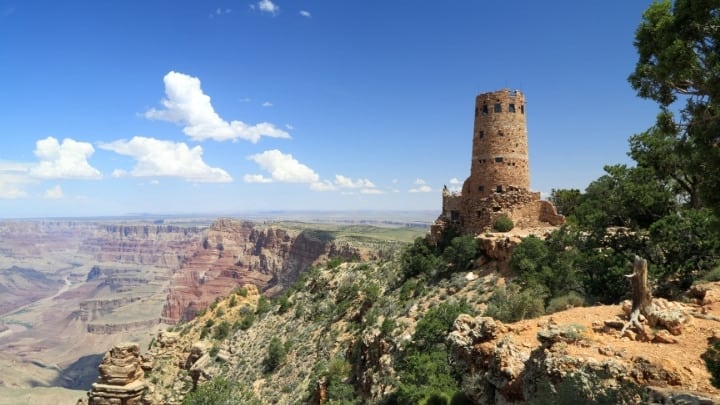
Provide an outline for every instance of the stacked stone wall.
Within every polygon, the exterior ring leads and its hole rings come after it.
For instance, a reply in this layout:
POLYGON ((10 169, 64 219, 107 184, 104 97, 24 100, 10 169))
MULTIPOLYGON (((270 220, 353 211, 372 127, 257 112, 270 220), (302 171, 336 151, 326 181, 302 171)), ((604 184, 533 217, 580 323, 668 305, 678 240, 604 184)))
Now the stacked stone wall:
POLYGON ((521 92, 504 89, 500 91, 478 95, 476 100, 471 167, 470 177, 466 180, 462 191, 464 195, 479 195, 485 198, 496 192, 506 191, 512 187, 529 189, 530 181, 528 158, 528 148, 524 96, 521 92))

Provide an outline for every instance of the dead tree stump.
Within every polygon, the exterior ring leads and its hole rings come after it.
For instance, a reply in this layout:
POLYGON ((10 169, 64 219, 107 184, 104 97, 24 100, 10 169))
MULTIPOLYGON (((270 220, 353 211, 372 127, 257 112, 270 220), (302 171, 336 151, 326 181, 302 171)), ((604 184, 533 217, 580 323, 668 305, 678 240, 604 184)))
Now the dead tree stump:
POLYGON ((633 262, 633 273, 625 276, 631 279, 632 289, 632 309, 628 323, 621 329, 621 336, 625 332, 628 327, 634 326, 637 332, 644 338, 649 338, 645 332, 644 326, 640 323, 640 315, 642 315, 647 319, 653 318, 655 311, 652 301, 652 296, 650 288, 648 284, 647 275, 648 269, 646 260, 636 255, 633 262))

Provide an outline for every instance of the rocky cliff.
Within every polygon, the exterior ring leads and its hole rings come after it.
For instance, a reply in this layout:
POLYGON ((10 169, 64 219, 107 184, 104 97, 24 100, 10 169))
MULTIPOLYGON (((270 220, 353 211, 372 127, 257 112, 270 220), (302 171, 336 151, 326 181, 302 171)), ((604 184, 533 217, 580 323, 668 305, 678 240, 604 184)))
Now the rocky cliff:
POLYGON ((224 296, 237 287, 246 284, 253 284, 269 295, 273 295, 296 279, 299 274, 320 260, 329 257, 342 256, 340 257, 363 256, 361 251, 346 244, 338 247, 331 238, 326 238, 324 234, 312 231, 293 232, 272 227, 260 229, 252 223, 220 218, 209 227, 204 238, 195 245, 194 253, 183 261, 179 269, 172 277, 170 290, 162 314, 163 321, 170 324, 191 319, 199 312, 219 297, 224 296))

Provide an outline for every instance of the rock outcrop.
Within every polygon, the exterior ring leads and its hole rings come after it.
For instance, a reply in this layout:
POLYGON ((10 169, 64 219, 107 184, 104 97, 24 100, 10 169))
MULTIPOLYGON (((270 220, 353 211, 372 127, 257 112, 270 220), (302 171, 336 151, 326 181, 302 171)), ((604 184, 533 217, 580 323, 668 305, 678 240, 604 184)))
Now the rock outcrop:
MULTIPOLYGON (((463 377, 463 390, 475 404, 497 404, 530 403, 534 400, 541 400, 545 403, 566 403, 571 400, 581 403, 671 403, 678 398, 692 398, 693 403, 716 403, 717 390, 710 386, 707 371, 699 367, 688 368, 666 354, 666 350, 657 348, 658 341, 651 343, 634 342, 628 346, 629 338, 618 336, 614 330, 607 334, 578 323, 557 324, 553 318, 545 317, 538 320, 524 321, 514 324, 504 324, 492 318, 462 315, 455 320, 454 328, 447 339, 456 366, 463 377)), ((588 310, 580 307, 575 311, 588 310)))
POLYGON ((134 343, 124 343, 116 346, 107 353, 99 367, 100 375, 97 382, 92 385, 92 389, 88 394, 88 405, 134 405, 143 403, 141 399, 147 385, 143 378, 144 374, 139 346, 134 343))

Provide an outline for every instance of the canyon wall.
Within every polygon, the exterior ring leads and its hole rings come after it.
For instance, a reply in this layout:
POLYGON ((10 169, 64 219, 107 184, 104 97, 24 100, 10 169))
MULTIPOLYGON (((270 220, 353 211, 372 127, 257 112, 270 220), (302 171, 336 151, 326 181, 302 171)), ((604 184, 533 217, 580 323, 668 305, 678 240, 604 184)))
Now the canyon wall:
POLYGON ((321 232, 308 231, 294 232, 272 227, 262 229, 249 222, 244 222, 227 219, 219 219, 210 226, 204 239, 198 243, 192 256, 186 258, 172 278, 170 290, 162 314, 163 322, 171 324, 192 319, 196 313, 204 309, 218 297, 226 295, 234 289, 245 284, 253 284, 269 295, 273 295, 297 279, 299 274, 317 262, 328 257, 341 256, 347 258, 354 256, 362 256, 361 250, 345 245, 339 247, 321 232))

